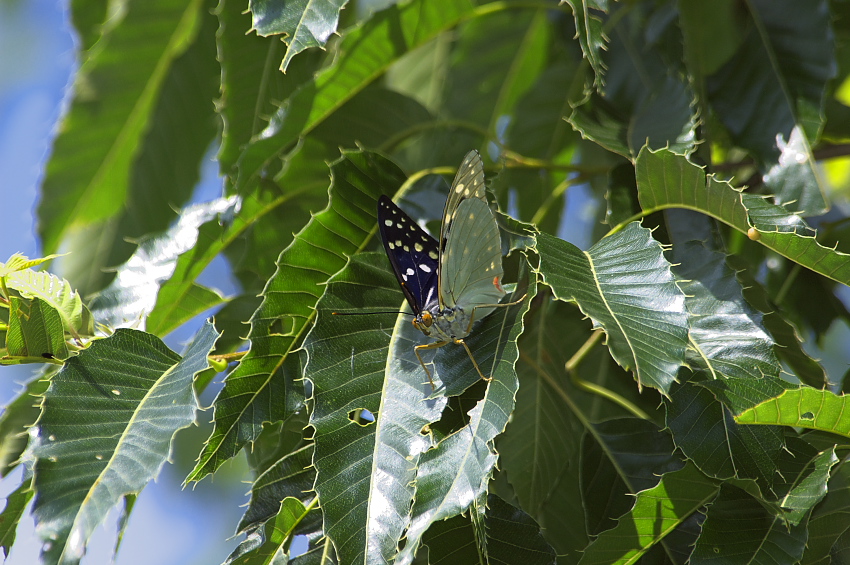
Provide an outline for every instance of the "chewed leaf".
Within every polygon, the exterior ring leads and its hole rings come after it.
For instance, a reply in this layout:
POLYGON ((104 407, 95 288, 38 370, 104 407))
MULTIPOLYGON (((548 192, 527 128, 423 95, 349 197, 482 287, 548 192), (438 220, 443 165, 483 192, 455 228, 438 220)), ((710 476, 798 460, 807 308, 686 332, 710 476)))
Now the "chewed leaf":
POLYGON ((780 395, 746 410, 735 417, 737 422, 747 424, 785 425, 820 430, 850 437, 850 406, 847 395, 838 396, 831 392, 807 387, 802 387, 797 389, 787 390, 780 395))

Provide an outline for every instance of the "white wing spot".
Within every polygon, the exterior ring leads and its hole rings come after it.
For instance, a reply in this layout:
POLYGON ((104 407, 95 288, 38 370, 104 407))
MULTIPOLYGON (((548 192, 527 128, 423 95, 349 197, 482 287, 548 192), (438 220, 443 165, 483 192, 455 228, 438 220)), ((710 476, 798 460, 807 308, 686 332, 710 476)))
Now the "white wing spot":
POLYGON ((423 250, 423 246, 419 243, 415 243, 414 246, 415 251, 418 252, 422 252, 423 250))
POLYGON ((408 246, 404 244, 403 249, 405 252, 409 252, 410 250, 408 246))
POLYGON ((404 273, 401 274, 403 280, 406 281, 408 280, 408 275, 404 273))
POLYGON ((491 270, 494 270, 496 268, 495 263, 496 262, 491 262, 490 267, 491 270))
POLYGON ((403 227, 401 223, 397 223, 399 224, 396 224, 396 226, 398 229, 402 229, 402 227, 403 227))
MULTIPOLYGON (((411 268, 407 268, 406 270, 406 274, 407 276, 411 276, 414 274, 414 270, 411 268)), ((405 279, 406 281, 406 278, 405 279)))
POLYGON ((436 252, 432 251, 429 252, 429 257, 434 260, 436 260, 438 259, 438 255, 436 252))
POLYGON ((459 194, 460 193, 464 190, 465 184, 463 183, 459 183, 455 188, 455 192, 459 194))
POLYGON ((422 270, 427 273, 430 273, 432 270, 428 265, 424 264, 420 264, 419 267, 422 270))
POLYGON ((396 249, 395 248, 395 246, 393 242, 388 242, 388 247, 392 250, 396 249))
POLYGON ((393 225, 393 220, 389 219, 386 219, 385 222, 385 226, 390 227, 393 225))
POLYGON ((399 238, 399 240, 396 240, 395 245, 398 247, 402 247, 402 242, 399 238))

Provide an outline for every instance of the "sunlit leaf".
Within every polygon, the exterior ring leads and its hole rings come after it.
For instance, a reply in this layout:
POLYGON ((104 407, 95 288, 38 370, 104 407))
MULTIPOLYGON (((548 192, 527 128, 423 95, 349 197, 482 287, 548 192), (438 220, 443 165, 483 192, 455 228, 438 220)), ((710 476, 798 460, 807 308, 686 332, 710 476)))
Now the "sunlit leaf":
POLYGON ((53 380, 43 399, 42 414, 33 431, 34 487, 37 494, 33 508, 38 534, 44 542, 43 557, 46 563, 77 563, 82 556, 89 538, 111 508, 126 494, 137 493, 157 475, 170 454, 172 440, 176 431, 193 423, 198 405, 192 385, 194 375, 207 367, 207 357, 217 336, 211 324, 206 323, 182 359, 154 336, 133 330, 121 329, 111 336, 95 342, 78 356, 71 358, 53 380), (83 411, 93 415, 84 426, 77 425, 76 415, 83 411))
POLYGON ((559 299, 575 301, 584 313, 608 334, 611 354, 620 365, 634 372, 639 385, 651 386, 667 393, 684 358, 687 335, 687 319, 684 296, 676 284, 660 246, 650 235, 650 231, 633 222, 619 233, 604 238, 585 253, 566 242, 545 234, 539 236, 537 246, 540 257, 540 273, 559 299))

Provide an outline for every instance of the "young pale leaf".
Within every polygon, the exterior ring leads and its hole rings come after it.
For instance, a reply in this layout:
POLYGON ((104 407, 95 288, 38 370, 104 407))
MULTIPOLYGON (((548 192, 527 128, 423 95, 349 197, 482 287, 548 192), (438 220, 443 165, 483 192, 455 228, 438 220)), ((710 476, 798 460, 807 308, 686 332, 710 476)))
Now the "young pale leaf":
POLYGON ((293 2, 282 2, 270 0, 251 0, 248 7, 253 16, 253 27, 259 36, 281 35, 288 48, 280 66, 281 71, 286 72, 289 63, 295 55, 311 47, 323 47, 329 38, 337 29, 340 11, 348 0, 297 0, 293 2))
POLYGON ((38 298, 29 300, 11 296, 9 304, 10 317, 8 329, 6 333, 6 351, 4 356, 0 358, 0 364, 33 363, 42 363, 50 359, 65 360, 69 355, 63 323, 57 310, 38 298))
MULTIPOLYGON (((13 266, 13 270, 4 274, 4 283, 7 288, 17 291, 23 297, 27 299, 37 298, 41 300, 58 314, 65 332, 76 338, 94 336, 94 322, 90 311, 82 301, 77 291, 72 288, 69 282, 53 274, 43 271, 34 271, 29 268, 21 269, 13 266)), ((10 267, 14 256, 5 267, 10 267)), ((36 261, 27 261, 28 266, 36 261)))
POLYGON ((177 431, 192 424, 198 404, 193 387, 193 376, 208 367, 207 357, 218 335, 210 323, 205 323, 182 359, 151 334, 121 328, 110 337, 95 341, 89 348, 67 361, 64 368, 54 377, 42 403, 42 415, 33 429, 34 487, 37 494, 33 507, 37 533, 44 540, 43 557, 46 563, 77 563, 84 553, 89 537, 111 508, 126 494, 137 493, 156 476, 170 454, 172 438, 177 431), (85 425, 78 425, 80 413, 90 414, 85 425))
POLYGON ((649 231, 632 222, 620 232, 602 239, 585 253, 571 244, 543 233, 537 239, 537 250, 540 256, 540 272, 558 299, 576 302, 581 310, 608 334, 608 346, 614 359, 624 368, 633 370, 639 386, 652 386, 666 395, 684 359, 688 328, 684 295, 677 286, 661 247, 651 236, 649 231))
POLYGON ((620 518, 617 526, 600 534, 586 549, 578 565, 615 565, 636 563, 641 556, 700 508, 714 498, 719 489, 719 485, 706 477, 691 464, 687 464, 683 469, 663 475, 658 486, 637 493, 633 509, 620 518))
POLYGON ((782 516, 771 515, 759 502, 740 489, 725 484, 718 497, 708 508, 701 534, 695 546, 689 562, 695 565, 717 563, 767 565, 781 563, 797 563, 802 556, 806 541, 806 524, 789 527, 782 516))
POLYGON ((348 255, 353 255, 365 246, 374 232, 378 195, 393 193, 404 181, 403 173, 394 165, 378 155, 364 152, 345 152, 340 160, 332 165, 332 183, 329 190, 330 201, 326 209, 315 216, 280 255, 277 270, 263 291, 263 301, 252 317, 250 334, 251 348, 228 378, 215 403, 215 427, 195 468, 186 481, 198 481, 232 457, 248 442, 255 440, 262 430, 263 423, 283 420, 303 403, 303 388, 293 380, 300 374, 297 357, 290 355, 300 344, 315 314, 314 308, 330 277, 344 267, 348 255))
POLYGON ((683 207, 699 211, 727 224, 745 234, 752 226, 760 234, 758 242, 770 249, 822 275, 846 285, 850 285, 850 255, 820 246, 815 238, 816 232, 799 216, 769 202, 763 197, 742 192, 712 176, 707 177, 703 169, 688 161, 686 157, 667 150, 652 151, 645 147, 641 151, 636 162, 639 197, 644 211, 655 211, 672 207, 683 207))
POLYGON ((795 389, 787 390, 781 394, 739 413, 735 418, 738 423, 751 424, 786 425, 824 431, 850 437, 850 410, 848 410, 848 397, 836 395, 830 391, 818 390, 806 386, 795 389))

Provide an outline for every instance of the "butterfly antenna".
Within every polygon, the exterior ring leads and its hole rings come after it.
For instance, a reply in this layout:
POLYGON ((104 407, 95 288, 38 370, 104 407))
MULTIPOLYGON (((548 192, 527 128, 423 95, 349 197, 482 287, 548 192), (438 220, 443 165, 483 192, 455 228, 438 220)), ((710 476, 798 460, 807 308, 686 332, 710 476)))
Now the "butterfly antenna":
POLYGON ((374 312, 332 312, 332 315, 345 316, 365 315, 386 314, 394 314, 396 315, 401 314, 414 316, 411 313, 396 311, 378 311, 374 312))

